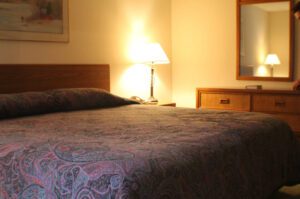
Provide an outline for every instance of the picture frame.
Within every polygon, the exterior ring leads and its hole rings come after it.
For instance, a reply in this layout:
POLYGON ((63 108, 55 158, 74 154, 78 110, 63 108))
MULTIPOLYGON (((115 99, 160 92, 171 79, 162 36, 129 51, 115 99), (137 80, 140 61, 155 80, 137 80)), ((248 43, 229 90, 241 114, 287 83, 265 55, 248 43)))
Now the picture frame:
POLYGON ((0 40, 34 41, 57 42, 69 42, 69 19, 68 0, 54 0, 50 1, 46 0, 0 0, 0 40))

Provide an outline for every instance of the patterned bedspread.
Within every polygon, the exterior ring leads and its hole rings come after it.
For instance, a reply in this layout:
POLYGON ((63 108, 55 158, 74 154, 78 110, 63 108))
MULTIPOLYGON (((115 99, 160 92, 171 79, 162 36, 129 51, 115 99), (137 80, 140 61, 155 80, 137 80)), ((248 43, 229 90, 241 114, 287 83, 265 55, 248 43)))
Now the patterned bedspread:
POLYGON ((200 110, 140 105, 128 105, 120 107, 56 113, 5 120, 0 120, 0 198, 49 199, 55 198, 66 199, 194 199, 265 199, 275 190, 285 183, 296 182, 300 180, 299 146, 288 126, 284 123, 268 115, 251 113, 200 110))

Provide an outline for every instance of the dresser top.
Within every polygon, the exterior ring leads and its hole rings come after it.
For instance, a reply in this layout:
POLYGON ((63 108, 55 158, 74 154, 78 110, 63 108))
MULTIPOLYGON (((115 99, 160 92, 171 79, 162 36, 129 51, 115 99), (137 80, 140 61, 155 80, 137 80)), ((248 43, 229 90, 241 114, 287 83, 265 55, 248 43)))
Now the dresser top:
POLYGON ((294 91, 296 90, 274 90, 256 89, 240 89, 222 88, 197 88, 197 92, 209 92, 211 93, 216 92, 220 93, 224 92, 229 93, 227 92, 236 93, 249 93, 266 94, 278 94, 295 95, 300 95, 300 90, 294 91))

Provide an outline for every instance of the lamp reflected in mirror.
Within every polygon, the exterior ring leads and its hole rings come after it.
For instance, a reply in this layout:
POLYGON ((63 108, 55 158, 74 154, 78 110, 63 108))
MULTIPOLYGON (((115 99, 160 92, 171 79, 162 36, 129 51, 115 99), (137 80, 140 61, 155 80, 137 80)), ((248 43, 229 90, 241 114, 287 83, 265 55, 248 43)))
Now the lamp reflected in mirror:
POLYGON ((274 65, 280 65, 281 63, 277 55, 275 54, 268 54, 268 55, 265 61, 265 64, 270 66, 270 76, 273 77, 274 75, 274 65))
POLYGON ((259 80, 282 81, 291 81, 293 77, 293 21, 294 18, 291 9, 293 4, 292 0, 263 0, 259 1, 247 0, 238 0, 238 45, 237 54, 238 58, 237 65, 237 79, 242 80, 259 80))

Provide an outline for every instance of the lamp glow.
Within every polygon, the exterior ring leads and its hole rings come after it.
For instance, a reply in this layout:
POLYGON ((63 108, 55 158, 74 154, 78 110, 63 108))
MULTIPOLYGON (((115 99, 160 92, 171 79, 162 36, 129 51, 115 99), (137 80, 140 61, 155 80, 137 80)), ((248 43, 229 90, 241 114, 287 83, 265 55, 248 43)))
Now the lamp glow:
POLYGON ((147 64, 153 64, 151 65, 162 64, 169 64, 170 62, 166 54, 159 43, 150 43, 145 46, 144 57, 144 58, 143 62, 147 64))
POLYGON ((265 64, 269 65, 273 65, 271 66, 276 65, 282 64, 281 63, 277 55, 275 54, 268 54, 268 55, 265 61, 265 64))
POLYGON ((142 63, 149 64, 151 65, 151 81, 150 92, 150 96, 147 101, 147 103, 151 103, 155 104, 159 102, 158 101, 154 96, 154 65, 161 64, 169 64, 170 62, 166 54, 159 43, 150 43, 146 45, 145 46, 143 54, 144 56, 142 60, 142 63))
POLYGON ((272 78, 273 76, 273 66, 276 65, 280 65, 281 63, 277 55, 275 54, 268 54, 266 59, 265 62, 266 65, 270 65, 271 67, 270 66, 271 73, 272 78))

